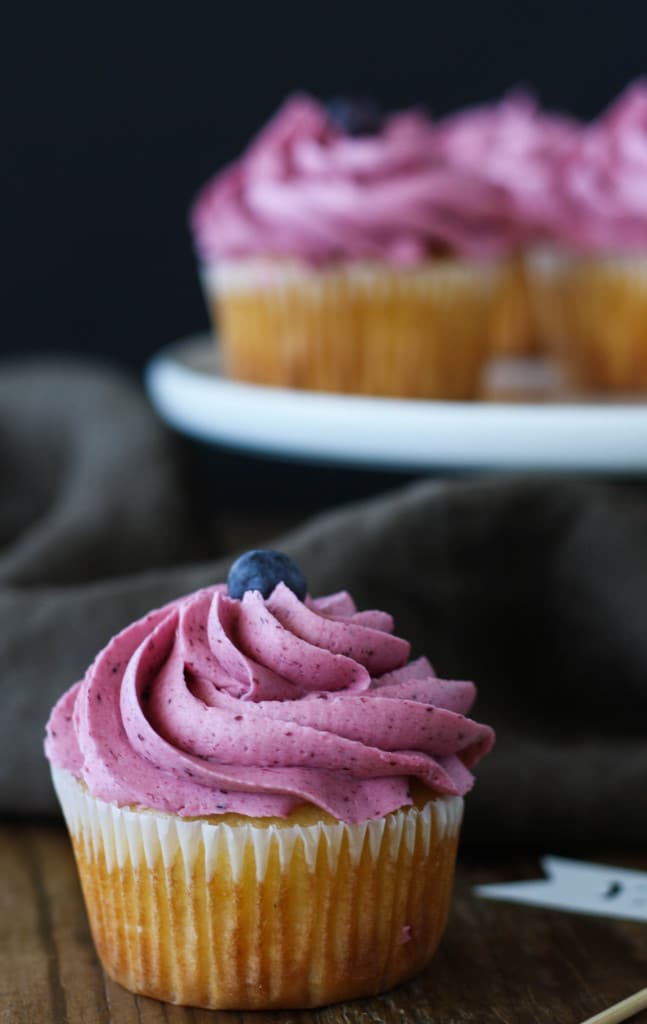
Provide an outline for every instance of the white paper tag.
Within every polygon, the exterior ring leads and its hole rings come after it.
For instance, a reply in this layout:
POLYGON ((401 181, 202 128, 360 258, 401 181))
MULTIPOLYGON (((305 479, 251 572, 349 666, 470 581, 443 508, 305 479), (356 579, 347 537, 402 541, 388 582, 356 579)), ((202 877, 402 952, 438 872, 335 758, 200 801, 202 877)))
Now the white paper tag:
POLYGON ((482 897, 574 912, 643 921, 647 921, 647 872, 595 864, 556 857, 548 856, 541 859, 541 865, 548 878, 540 880, 491 884, 476 886, 473 892, 482 897))

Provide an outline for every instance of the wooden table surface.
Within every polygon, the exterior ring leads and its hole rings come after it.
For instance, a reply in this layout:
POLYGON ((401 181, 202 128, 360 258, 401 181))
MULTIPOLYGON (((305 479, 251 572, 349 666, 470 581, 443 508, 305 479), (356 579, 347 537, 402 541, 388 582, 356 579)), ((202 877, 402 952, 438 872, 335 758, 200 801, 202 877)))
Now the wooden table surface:
MULTIPOLYGON (((475 883, 536 877, 541 874, 535 860, 460 864, 451 919, 441 947, 428 971, 411 983, 375 999, 344 1004, 316 1011, 236 1014, 174 1007, 131 995, 105 977, 95 956, 67 835, 61 827, 0 824, 0 1024, 232 1024, 256 1024, 267 1019, 280 1024, 406 1024, 577 1024, 606 1006, 647 985, 647 925, 529 908, 475 898, 470 890, 475 883)), ((647 859, 607 855, 601 861, 647 869, 647 859)), ((647 1024, 647 1012, 634 1017, 635 1024, 647 1024)))

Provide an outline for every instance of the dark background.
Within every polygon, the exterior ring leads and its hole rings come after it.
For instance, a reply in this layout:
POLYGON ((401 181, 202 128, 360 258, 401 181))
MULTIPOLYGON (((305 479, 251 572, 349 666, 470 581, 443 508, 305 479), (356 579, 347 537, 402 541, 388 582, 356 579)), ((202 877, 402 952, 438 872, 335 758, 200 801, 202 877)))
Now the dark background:
POLYGON ((5 6, 0 52, 4 122, 2 144, 4 218, 0 353, 67 352, 102 354, 136 370, 162 345, 207 326, 185 217, 194 190, 222 163, 232 158, 290 90, 301 87, 324 97, 336 94, 373 94, 390 107, 423 101, 436 113, 497 96, 516 83, 531 86, 546 105, 590 117, 644 67, 647 5, 637 2, 456 2, 276 0, 222 3, 215 0, 133 0, 122 2, 24 0, 5 6))

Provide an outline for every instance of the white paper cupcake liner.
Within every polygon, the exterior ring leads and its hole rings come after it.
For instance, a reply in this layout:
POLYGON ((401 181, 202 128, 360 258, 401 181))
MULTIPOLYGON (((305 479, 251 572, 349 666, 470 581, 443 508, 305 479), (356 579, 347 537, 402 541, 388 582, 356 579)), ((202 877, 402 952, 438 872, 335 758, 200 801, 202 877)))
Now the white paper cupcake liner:
POLYGON ((492 347, 495 315, 506 280, 506 262, 471 262, 455 259, 432 259, 419 266, 402 268, 357 261, 342 262, 329 267, 311 268, 295 262, 276 260, 226 261, 203 269, 205 298, 217 332, 227 376, 259 384, 327 391, 397 397, 463 399, 477 397, 483 368, 492 347))
POLYGON ((647 253, 570 253, 546 247, 529 252, 528 259, 532 300, 536 318, 541 327, 546 347, 553 352, 560 366, 565 389, 584 395, 613 393, 628 396, 647 393, 647 253))
POLYGON ((324 843, 330 869, 335 869, 343 844, 347 848, 351 863, 357 864, 366 845, 375 860, 385 843, 391 856, 395 856, 402 842, 412 853, 418 835, 422 836, 423 852, 428 854, 432 836, 435 840, 458 832, 462 821, 463 801, 462 797, 448 797, 430 801, 421 811, 414 807, 404 808, 384 818, 358 824, 336 823, 286 827, 215 823, 186 819, 154 810, 122 808, 95 798, 73 775, 53 766, 52 778, 70 834, 92 848, 96 858, 102 850, 108 872, 121 867, 128 861, 136 869, 145 865, 150 871, 161 857, 166 868, 172 867, 180 851, 186 872, 192 874, 198 856, 204 857, 206 881, 211 879, 219 859, 225 854, 230 865, 233 880, 239 880, 248 853, 253 855, 258 882, 263 882, 271 852, 276 849, 282 871, 288 867, 297 848, 301 850, 310 871, 315 869, 318 853, 324 843))
POLYGON ((382 290, 392 294, 395 290, 408 291, 419 295, 477 283, 484 293, 494 292, 499 283, 501 273, 505 265, 504 261, 472 262, 454 258, 425 261, 422 265, 402 268, 364 261, 346 261, 326 268, 312 268, 296 261, 255 259, 235 261, 224 261, 200 267, 200 276, 206 295, 226 291, 253 292, 264 289, 289 292, 296 287, 314 300, 331 292, 336 293, 342 288, 363 291, 368 294, 379 294, 382 290))
POLYGON ((283 826, 189 820, 151 810, 118 807, 95 798, 69 773, 53 768, 53 780, 70 830, 97 952, 109 974, 129 990, 173 1003, 223 1009, 272 1009, 314 1006, 381 992, 415 974, 429 961, 440 940, 448 914, 463 799, 438 797, 419 808, 406 808, 378 820, 350 826, 341 822, 283 826))

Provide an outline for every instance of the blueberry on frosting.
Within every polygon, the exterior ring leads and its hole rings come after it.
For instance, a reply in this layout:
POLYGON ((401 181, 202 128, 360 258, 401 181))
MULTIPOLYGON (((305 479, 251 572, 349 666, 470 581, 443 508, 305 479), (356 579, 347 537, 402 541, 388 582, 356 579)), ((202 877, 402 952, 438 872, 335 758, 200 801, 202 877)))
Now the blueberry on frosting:
POLYGON ((264 598, 268 598, 278 583, 283 582, 300 600, 304 600, 307 590, 305 578, 297 565, 284 553, 269 549, 256 549, 244 553, 231 566, 227 582, 228 595, 232 598, 241 599, 246 591, 254 590, 260 592, 264 598))
POLYGON ((337 97, 330 100, 327 104, 327 112, 331 121, 346 134, 352 136, 372 135, 378 132, 382 122, 382 114, 378 104, 370 98, 359 98, 337 97))

